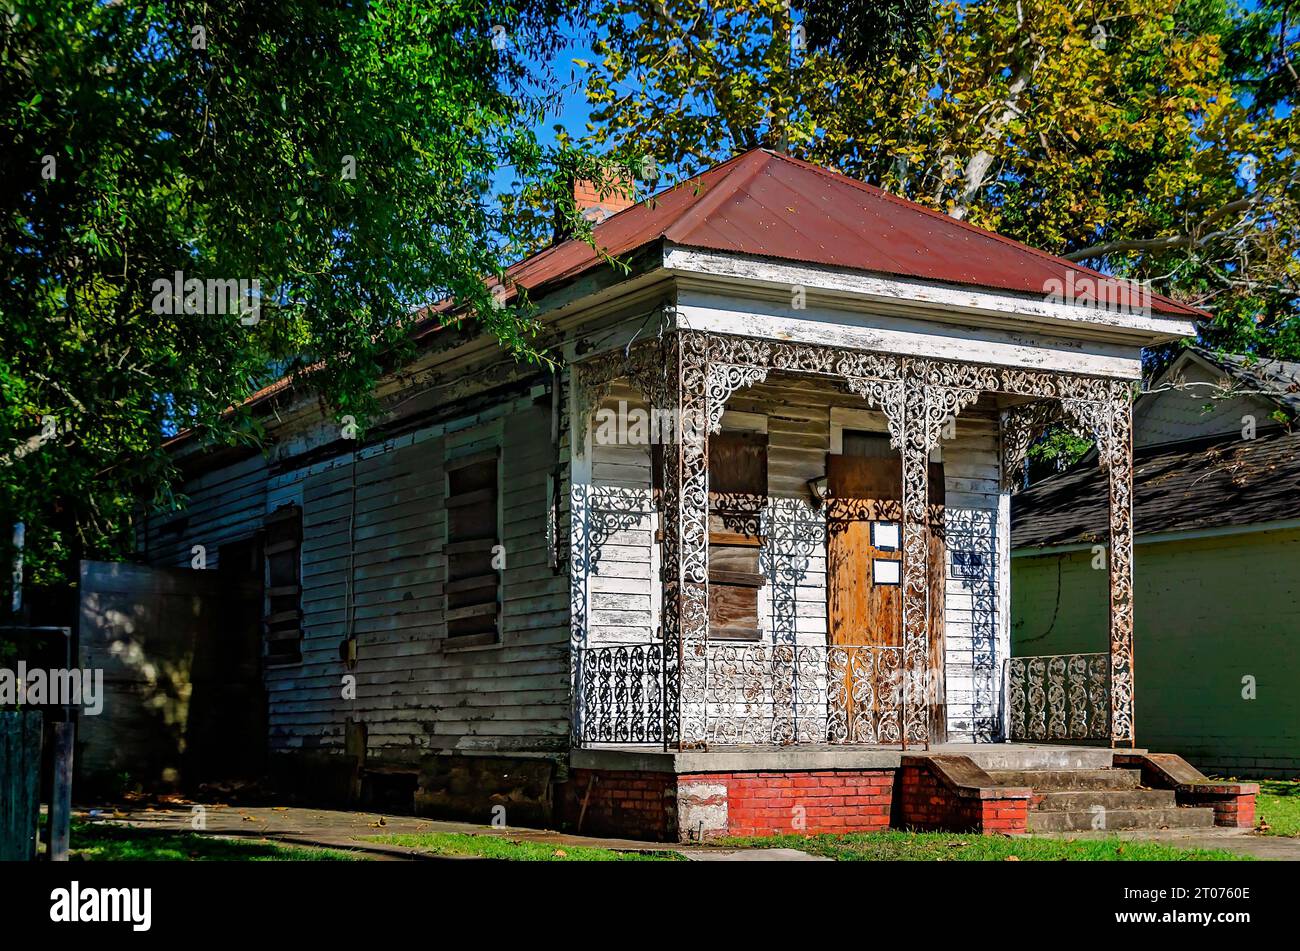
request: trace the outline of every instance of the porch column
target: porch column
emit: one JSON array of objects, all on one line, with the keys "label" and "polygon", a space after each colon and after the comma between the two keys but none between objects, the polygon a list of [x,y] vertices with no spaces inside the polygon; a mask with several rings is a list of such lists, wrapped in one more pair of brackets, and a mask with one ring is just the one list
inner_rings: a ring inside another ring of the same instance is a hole
[{"label": "porch column", "polygon": [[703,744],[707,736],[708,536],[708,457],[709,400],[707,342],[703,335],[679,330],[666,338],[664,350],[666,378],[660,402],[674,425],[674,438],[664,446],[663,501],[663,608],[665,717],[673,722],[665,724],[666,744],[688,749]]},{"label": "porch column", "polygon": [[1108,474],[1110,526],[1109,589],[1109,622],[1111,687],[1110,694],[1111,734],[1112,745],[1135,743],[1134,705],[1133,592],[1132,402],[1127,387],[1119,387],[1108,408],[1108,423],[1099,441]]},{"label": "porch column", "polygon": [[928,654],[929,541],[928,537],[929,389],[923,372],[914,372],[910,361],[904,376],[904,398],[901,451],[902,485],[902,545],[903,598],[902,611],[903,665],[901,740],[905,748],[911,743],[927,745],[929,741]]},{"label": "porch column", "polygon": [[929,584],[931,570],[944,571],[944,566],[929,565],[929,457],[946,427],[953,423],[963,410],[977,401],[983,392],[999,389],[998,373],[986,366],[909,358],[903,368],[904,401],[902,450],[903,572],[904,742],[929,745],[931,735],[930,710],[931,702],[930,637]]}]

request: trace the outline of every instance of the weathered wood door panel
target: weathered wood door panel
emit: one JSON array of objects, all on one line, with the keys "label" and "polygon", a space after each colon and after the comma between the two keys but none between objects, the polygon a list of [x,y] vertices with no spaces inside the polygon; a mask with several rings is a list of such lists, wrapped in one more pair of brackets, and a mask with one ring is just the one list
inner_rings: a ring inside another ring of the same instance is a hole
[{"label": "weathered wood door panel", "polygon": [[757,640],[760,635],[758,591],[766,583],[760,567],[762,513],[767,500],[767,435],[759,433],[724,431],[709,437],[709,597],[710,637],[722,639]]},{"label": "weathered wood door panel", "polygon": [[[854,455],[855,443],[846,439],[846,453],[827,455],[827,556],[828,644],[902,647],[902,550],[901,461],[896,454]],[[930,679],[932,742],[943,740],[943,614],[946,554],[942,512],[944,485],[942,464],[930,464],[930,588],[929,603]]]}]

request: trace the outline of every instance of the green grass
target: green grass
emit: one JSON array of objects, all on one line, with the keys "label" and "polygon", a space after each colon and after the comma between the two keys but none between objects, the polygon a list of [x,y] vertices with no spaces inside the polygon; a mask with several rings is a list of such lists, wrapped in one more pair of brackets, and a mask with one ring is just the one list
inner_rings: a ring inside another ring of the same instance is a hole
[{"label": "green grass", "polygon": [[1260,790],[1256,803],[1256,811],[1257,821],[1264,821],[1268,826],[1265,834],[1281,836],[1300,836],[1300,781],[1272,780],[1259,780]]},{"label": "green grass", "polygon": [[680,856],[672,852],[624,852],[592,847],[562,845],[524,840],[516,840],[500,835],[479,835],[459,833],[418,833],[367,837],[363,840],[415,849],[437,855],[472,856],[483,858],[516,861],[667,861],[680,860]]},{"label": "green grass", "polygon": [[70,858],[74,860],[103,861],[346,861],[362,859],[359,854],[330,849],[289,846],[262,839],[217,838],[211,835],[96,823],[73,822],[70,839]]},{"label": "green grass", "polygon": [[1235,861],[1245,857],[1221,850],[1182,849],[1151,842],[1123,841],[1116,839],[1082,839],[1014,838],[963,834],[890,831],[889,832],[800,836],[793,835],[759,838],[727,839],[716,843],[723,847],[792,848],[842,861]]}]

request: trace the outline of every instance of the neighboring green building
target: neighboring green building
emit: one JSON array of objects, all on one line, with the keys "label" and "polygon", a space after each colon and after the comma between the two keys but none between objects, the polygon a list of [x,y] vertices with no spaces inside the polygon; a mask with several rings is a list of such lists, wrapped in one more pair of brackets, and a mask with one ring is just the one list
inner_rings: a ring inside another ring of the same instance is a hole
[{"label": "neighboring green building", "polygon": [[[1180,754],[1207,773],[1244,776],[1300,776],[1300,433],[1291,428],[1300,407],[1300,364],[1273,362],[1251,366],[1242,358],[1217,359],[1189,350],[1137,402],[1134,415],[1135,601],[1135,703],[1138,746]],[[1106,481],[1092,459],[1032,486],[1013,497],[1012,654],[1017,657],[1106,651],[1107,610],[1106,535]]]}]

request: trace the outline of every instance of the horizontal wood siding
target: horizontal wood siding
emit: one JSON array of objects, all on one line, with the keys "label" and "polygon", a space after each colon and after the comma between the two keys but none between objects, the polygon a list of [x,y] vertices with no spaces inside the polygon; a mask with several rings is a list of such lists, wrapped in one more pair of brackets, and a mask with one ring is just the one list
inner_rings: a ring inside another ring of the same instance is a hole
[{"label": "horizontal wood siding", "polygon": [[[149,520],[150,562],[187,567],[194,538],[209,544],[208,568],[215,567],[216,545],[260,531],[265,516],[285,503],[303,506],[302,584],[303,636],[301,662],[266,668],[271,750],[342,750],[348,720],[366,724],[369,757],[380,760],[452,750],[537,753],[564,749],[569,728],[568,619],[567,575],[554,573],[548,562],[548,479],[553,461],[549,402],[520,395],[471,415],[436,423],[381,443],[270,475],[262,459],[209,473],[187,486],[186,530],[169,534],[164,519]],[[503,567],[500,643],[470,647],[447,643],[444,616],[445,554],[444,459],[500,446]],[[357,640],[355,668],[348,670],[341,653],[351,628]],[[355,699],[344,699],[346,675],[355,676]]]},{"label": "horizontal wood siding", "polygon": [[146,520],[140,533],[144,560],[153,566],[190,568],[194,557],[193,546],[203,546],[208,570],[219,565],[219,549],[221,545],[251,536],[260,530],[266,510],[267,488],[267,463],[260,455],[208,473],[189,481],[183,486],[184,508],[178,512],[155,516]]},{"label": "horizontal wood siding", "polygon": [[826,526],[824,513],[814,508],[805,482],[824,474],[829,443],[829,408],[837,394],[819,383],[775,376],[773,382],[741,390],[728,401],[727,411],[759,415],[767,419],[769,455],[768,472],[768,496],[763,529],[765,539],[760,566],[769,583],[760,591],[760,614],[763,640],[779,643],[825,644],[827,637],[826,589]]},{"label": "horizontal wood siding", "polygon": [[1004,630],[999,546],[1007,543],[999,532],[1000,470],[996,405],[988,396],[959,416],[954,437],[941,444],[946,485],[945,530],[948,561],[945,606],[945,680],[949,741],[990,741],[998,736],[1003,661],[1009,656],[1009,634]]},{"label": "horizontal wood siding", "polygon": [[[596,426],[587,449],[590,458],[592,490],[587,496],[586,521],[587,550],[589,554],[586,590],[589,645],[649,641],[657,626],[655,589],[657,578],[652,568],[656,557],[654,535],[656,524],[652,492],[651,445],[618,442],[612,428]],[[627,419],[630,414],[646,412],[645,403],[632,388],[618,385],[602,403],[595,420]]]}]

